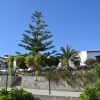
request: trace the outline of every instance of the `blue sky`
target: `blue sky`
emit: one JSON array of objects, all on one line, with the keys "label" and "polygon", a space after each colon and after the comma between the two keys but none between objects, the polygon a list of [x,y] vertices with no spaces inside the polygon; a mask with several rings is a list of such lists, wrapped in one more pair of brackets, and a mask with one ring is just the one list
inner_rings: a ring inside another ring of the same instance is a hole
[{"label": "blue sky", "polygon": [[59,51],[60,53],[60,47],[66,47],[67,44],[71,45],[72,47],[73,48],[79,51],[84,50],[100,50],[100,43],[99,45],[100,39],[100,0],[0,0],[0,56],[6,55],[7,54],[9,55],[10,54],[14,55],[16,51],[21,51],[19,52],[23,53],[27,52],[24,49],[24,48],[18,46],[18,44],[22,42],[19,41],[22,39],[22,35],[20,35],[24,33],[24,30],[28,29],[28,26],[31,22],[31,18],[32,12],[33,14],[35,10],[40,11],[41,11],[44,17],[45,22],[49,25],[47,28],[51,32],[53,36],[52,41],[53,39],[53,45],[55,45],[55,49]]}]

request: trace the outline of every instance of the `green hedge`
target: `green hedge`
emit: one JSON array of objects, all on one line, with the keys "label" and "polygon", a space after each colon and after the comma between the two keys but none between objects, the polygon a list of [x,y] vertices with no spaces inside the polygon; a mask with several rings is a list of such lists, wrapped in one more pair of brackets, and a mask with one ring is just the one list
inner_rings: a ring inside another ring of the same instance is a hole
[{"label": "green hedge", "polygon": [[21,88],[20,89],[16,88],[13,88],[8,92],[7,93],[5,89],[0,90],[0,100],[35,100],[32,94],[33,93],[30,93],[26,91]]}]

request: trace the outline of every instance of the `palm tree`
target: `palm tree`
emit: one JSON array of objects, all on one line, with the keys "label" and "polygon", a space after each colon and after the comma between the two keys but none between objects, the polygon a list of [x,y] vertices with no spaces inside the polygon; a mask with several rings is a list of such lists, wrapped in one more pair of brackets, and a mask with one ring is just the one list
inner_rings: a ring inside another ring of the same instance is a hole
[{"label": "palm tree", "polygon": [[63,60],[64,59],[66,62],[67,68],[69,68],[69,61],[73,55],[77,55],[79,53],[74,49],[72,49],[72,47],[68,45],[67,46],[66,48],[62,47],[61,48],[62,53],[60,54]]}]

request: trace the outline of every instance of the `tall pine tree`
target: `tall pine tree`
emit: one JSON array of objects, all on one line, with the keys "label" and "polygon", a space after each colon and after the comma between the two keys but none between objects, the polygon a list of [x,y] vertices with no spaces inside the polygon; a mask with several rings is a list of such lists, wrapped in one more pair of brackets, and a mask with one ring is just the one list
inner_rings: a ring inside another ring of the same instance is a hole
[{"label": "tall pine tree", "polygon": [[25,34],[21,34],[23,35],[23,39],[21,40],[22,42],[22,43],[18,45],[25,48],[25,49],[30,51],[30,53],[34,55],[35,54],[41,53],[41,51],[45,51],[54,47],[53,45],[52,47],[52,42],[54,41],[47,40],[52,37],[52,36],[49,31],[48,31],[45,29],[47,26],[43,20],[42,19],[43,16],[42,16],[41,12],[36,11],[35,14],[32,14],[32,18],[31,16],[33,24],[30,24],[29,26],[29,30],[24,31],[27,33]]}]

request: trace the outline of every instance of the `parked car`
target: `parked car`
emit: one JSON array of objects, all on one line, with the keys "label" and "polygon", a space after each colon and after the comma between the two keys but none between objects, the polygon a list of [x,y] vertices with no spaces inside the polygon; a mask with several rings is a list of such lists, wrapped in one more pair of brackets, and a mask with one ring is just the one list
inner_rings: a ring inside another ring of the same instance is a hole
[{"label": "parked car", "polygon": [[33,72],[34,68],[31,67],[26,70],[28,72]]},{"label": "parked car", "polygon": [[15,72],[21,72],[25,70],[23,69],[21,69],[16,67]]},{"label": "parked car", "polygon": [[44,66],[46,67],[41,67],[41,71],[44,71],[48,69],[50,67],[48,66]]},{"label": "parked car", "polygon": [[0,72],[7,72],[7,69],[1,69]]}]

